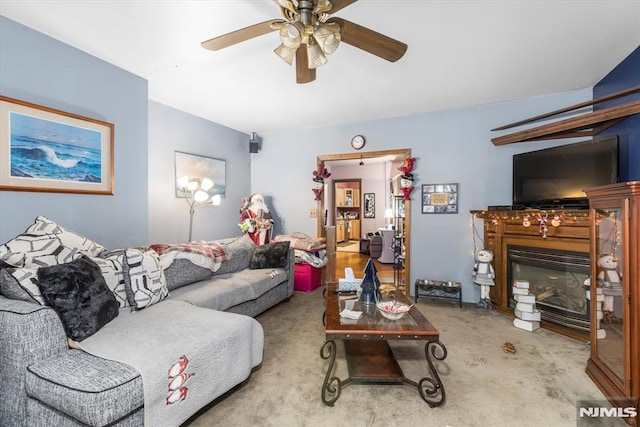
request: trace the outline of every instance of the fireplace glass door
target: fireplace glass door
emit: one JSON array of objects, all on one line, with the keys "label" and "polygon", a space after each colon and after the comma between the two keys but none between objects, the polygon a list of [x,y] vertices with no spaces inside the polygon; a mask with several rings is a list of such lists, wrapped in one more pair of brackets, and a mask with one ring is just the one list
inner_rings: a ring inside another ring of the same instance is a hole
[{"label": "fireplace glass door", "polygon": [[[529,292],[535,296],[535,306],[541,313],[542,320],[583,331],[590,331],[589,302],[584,284],[590,273],[590,262],[588,253],[584,253],[536,247],[513,246],[509,245],[507,250],[508,268],[508,284],[517,281],[525,281],[529,283]],[[511,285],[508,289],[510,307],[515,308],[515,303]]]}]

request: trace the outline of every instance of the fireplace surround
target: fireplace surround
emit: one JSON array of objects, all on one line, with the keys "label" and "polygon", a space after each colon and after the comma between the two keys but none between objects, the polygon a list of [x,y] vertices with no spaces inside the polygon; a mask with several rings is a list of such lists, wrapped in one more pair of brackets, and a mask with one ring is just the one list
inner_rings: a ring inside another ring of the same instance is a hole
[{"label": "fireplace surround", "polygon": [[[470,211],[475,219],[482,219],[484,224],[484,248],[494,251],[493,264],[496,276],[494,280],[495,285],[491,291],[491,299],[494,308],[497,312],[514,317],[512,304],[511,284],[517,271],[509,271],[509,249],[521,251],[526,248],[526,255],[532,259],[520,264],[519,274],[533,275],[536,289],[533,293],[547,291],[543,296],[547,301],[541,303],[539,299],[537,303],[542,315],[541,327],[587,342],[589,338],[589,308],[582,282],[589,274],[590,231],[589,226],[589,210],[567,210],[560,209],[547,211],[539,210],[496,210]],[[572,303],[567,303],[564,312],[559,308],[561,295],[571,290]],[[563,282],[565,290],[551,292],[543,287],[549,286],[551,281]],[[563,257],[567,257],[568,266],[558,267]],[[542,218],[553,218],[542,229]],[[518,252],[515,261],[522,261],[517,257],[523,255]],[[583,302],[587,306],[583,308],[579,305]]]}]

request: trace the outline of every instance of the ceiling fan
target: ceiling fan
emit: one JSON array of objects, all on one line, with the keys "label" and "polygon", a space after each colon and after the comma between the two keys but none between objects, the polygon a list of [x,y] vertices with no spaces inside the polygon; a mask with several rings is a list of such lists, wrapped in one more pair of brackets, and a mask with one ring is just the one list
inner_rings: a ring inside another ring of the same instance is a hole
[{"label": "ceiling fan", "polygon": [[201,43],[204,48],[216,51],[274,31],[278,31],[282,42],[273,52],[291,65],[295,57],[297,83],[306,83],[314,81],[316,76],[316,68],[328,62],[326,56],[334,52],[341,41],[389,61],[394,62],[401,58],[407,50],[406,44],[344,19],[335,17],[331,15],[358,0],[273,0],[279,7],[284,18],[266,21],[216,37]]}]

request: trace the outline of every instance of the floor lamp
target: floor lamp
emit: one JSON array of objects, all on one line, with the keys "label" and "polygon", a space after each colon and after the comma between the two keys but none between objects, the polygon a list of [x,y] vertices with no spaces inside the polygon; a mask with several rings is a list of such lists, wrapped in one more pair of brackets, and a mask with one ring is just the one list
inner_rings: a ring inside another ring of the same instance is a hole
[{"label": "floor lamp", "polygon": [[195,212],[195,207],[206,205],[208,204],[216,206],[220,205],[221,201],[221,197],[220,194],[211,195],[208,191],[214,186],[214,182],[208,178],[204,178],[201,180],[189,180],[189,176],[183,176],[177,180],[178,187],[185,193],[187,202],[189,206],[189,228],[188,241],[190,242],[192,239],[193,217]]}]

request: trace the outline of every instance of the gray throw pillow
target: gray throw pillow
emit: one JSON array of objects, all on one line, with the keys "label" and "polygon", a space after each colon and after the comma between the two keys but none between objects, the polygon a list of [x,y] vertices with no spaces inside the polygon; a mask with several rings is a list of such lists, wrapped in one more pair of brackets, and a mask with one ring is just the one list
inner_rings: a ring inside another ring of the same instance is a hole
[{"label": "gray throw pillow", "polygon": [[253,254],[250,265],[250,269],[281,268],[285,267],[287,264],[289,253],[290,242],[288,241],[272,243],[257,246]]},{"label": "gray throw pillow", "polygon": [[119,305],[113,294],[108,287],[97,264],[87,257],[83,256],[66,264],[60,264],[38,269],[38,286],[46,303],[52,307],[58,314],[69,337],[79,342],[92,335],[118,315]]}]

